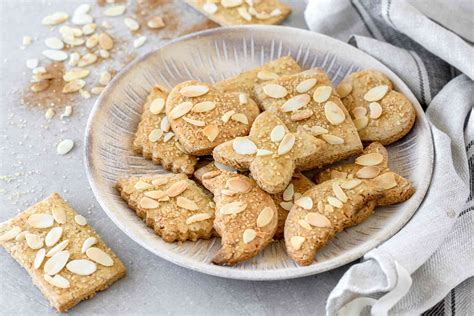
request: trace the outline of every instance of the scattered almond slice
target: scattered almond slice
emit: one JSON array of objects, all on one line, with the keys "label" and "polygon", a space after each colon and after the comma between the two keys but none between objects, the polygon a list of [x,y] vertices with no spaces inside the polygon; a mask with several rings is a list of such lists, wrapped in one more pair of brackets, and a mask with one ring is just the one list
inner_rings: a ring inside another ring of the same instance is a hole
[{"label": "scattered almond slice", "polygon": [[90,247],[86,252],[87,257],[93,261],[100,264],[104,266],[112,266],[113,264],[113,259],[105,252],[98,248],[94,247]]},{"label": "scattered almond slice", "polygon": [[284,201],[291,201],[293,199],[294,193],[294,186],[291,182],[283,192],[282,196]]},{"label": "scattered almond slice", "polygon": [[152,187],[153,186],[148,183],[144,181],[139,180],[136,184],[135,182],[134,189],[138,191],[145,190]]},{"label": "scattered almond slice", "polygon": [[249,192],[251,188],[251,184],[247,181],[239,177],[235,177],[228,179],[226,182],[226,187],[231,190],[235,192],[241,193],[245,193]]},{"label": "scattered almond slice", "polygon": [[208,13],[211,14],[213,14],[217,12],[218,8],[214,3],[210,2],[206,2],[203,6],[203,10]]},{"label": "scattered almond slice", "polygon": [[154,191],[150,191],[144,192],[144,195],[155,200],[160,201],[169,200],[169,198],[165,192],[161,190],[152,190]]},{"label": "scattered almond slice", "polygon": [[231,116],[231,119],[237,122],[239,122],[243,124],[247,125],[249,124],[248,119],[246,115],[242,113],[236,113]]},{"label": "scattered almond slice", "polygon": [[125,17],[127,18],[124,18],[124,23],[129,30],[134,32],[139,30],[140,26],[140,24],[134,19],[129,17]]},{"label": "scattered almond slice", "polygon": [[221,0],[221,5],[226,8],[232,8],[237,7],[243,4],[243,0]]},{"label": "scattered almond slice", "polygon": [[338,199],[334,197],[330,196],[327,199],[328,203],[332,206],[337,208],[341,208],[343,207],[343,203]]},{"label": "scattered almond slice", "polygon": [[352,179],[354,180],[349,180],[341,184],[341,187],[345,189],[352,189],[358,186],[363,181],[356,179]]},{"label": "scattered almond slice", "polygon": [[68,58],[68,54],[66,52],[58,50],[44,50],[42,53],[44,56],[51,60],[56,61],[63,61],[67,59]]},{"label": "scattered almond slice", "polygon": [[180,94],[186,97],[196,97],[204,95],[208,93],[209,89],[209,87],[204,85],[195,85],[191,86],[186,86],[182,88],[181,87]]},{"label": "scattered almond slice", "polygon": [[74,68],[71,70],[66,72],[63,76],[63,80],[67,82],[85,78],[90,74],[90,71],[86,69],[78,68]]},{"label": "scattered almond slice", "polygon": [[340,144],[344,144],[344,139],[340,137],[330,134],[324,134],[320,136],[329,144],[336,145]]},{"label": "scattered almond slice", "polygon": [[174,137],[174,133],[172,132],[168,132],[163,138],[163,142],[165,143],[172,139]]},{"label": "scattered almond slice", "polygon": [[56,50],[60,50],[64,48],[64,44],[62,40],[56,37],[48,37],[50,38],[46,38],[44,42],[47,47]]},{"label": "scattered almond slice", "polygon": [[104,13],[105,16],[113,17],[123,15],[126,9],[126,6],[124,5],[116,5],[111,7],[110,7],[105,10]]},{"label": "scattered almond slice", "polygon": [[312,230],[312,228],[308,223],[306,220],[300,219],[298,222],[299,225],[308,230]]},{"label": "scattered almond slice", "polygon": [[220,213],[224,215],[228,215],[237,214],[244,211],[247,207],[247,203],[240,201],[236,201],[238,202],[233,202],[223,205],[220,209]]},{"label": "scattered almond slice", "polygon": [[78,91],[84,87],[86,83],[84,80],[80,79],[76,79],[69,82],[65,85],[64,86],[62,92],[65,93],[73,93]]},{"label": "scattered almond slice", "polygon": [[382,154],[378,153],[371,153],[363,155],[362,155],[356,158],[355,163],[359,165],[366,166],[374,166],[379,164],[383,162],[384,158]]},{"label": "scattered almond slice", "polygon": [[97,267],[95,263],[89,260],[85,259],[78,259],[70,261],[66,265],[66,269],[71,272],[77,275],[86,276],[93,274],[97,269]]},{"label": "scattered almond slice", "polygon": [[112,77],[110,73],[108,71],[104,71],[100,74],[99,81],[100,84],[105,86],[106,85],[109,83]]},{"label": "scattered almond slice", "polygon": [[269,224],[272,220],[274,216],[274,212],[272,208],[270,207],[265,207],[260,213],[258,217],[257,218],[257,227],[264,227]]},{"label": "scattered almond slice", "polygon": [[370,114],[370,118],[374,119],[378,119],[382,114],[382,109],[381,105],[377,102],[372,102],[369,104]]},{"label": "scattered almond slice", "polygon": [[343,98],[347,96],[351,93],[353,88],[351,83],[349,83],[345,82],[347,83],[342,83],[338,85],[336,89],[338,94],[339,94],[340,98]]},{"label": "scattered almond slice", "polygon": [[149,107],[150,112],[153,114],[159,114],[163,111],[165,103],[165,99],[163,98],[158,98],[153,100]]},{"label": "scattered almond slice", "polygon": [[312,79],[307,79],[299,83],[296,87],[296,91],[299,93],[305,93],[314,87],[317,82],[318,81],[314,78],[310,78]]},{"label": "scattered almond slice", "polygon": [[233,110],[231,110],[226,112],[222,115],[221,120],[225,123],[227,123],[230,119],[233,114],[235,114],[235,111]]},{"label": "scattered almond slice", "polygon": [[300,236],[293,236],[292,238],[291,236],[290,242],[294,250],[300,250],[305,240],[305,238]]},{"label": "scattered almond slice", "polygon": [[264,81],[279,79],[279,75],[273,72],[262,70],[257,73],[257,78]]},{"label": "scattered almond slice", "polygon": [[219,133],[219,130],[217,126],[213,125],[207,125],[203,130],[203,134],[207,137],[210,142],[214,141],[217,137]]},{"label": "scattered almond slice", "polygon": [[351,112],[354,118],[356,118],[365,117],[367,113],[367,109],[365,107],[357,106],[359,107],[355,107]]},{"label": "scattered almond slice", "polygon": [[364,96],[364,100],[371,102],[378,101],[382,99],[386,94],[388,91],[389,87],[386,85],[380,85],[370,89]]},{"label": "scattered almond slice", "polygon": [[257,235],[256,231],[252,229],[246,229],[243,234],[243,242],[246,244],[248,244],[254,240]]},{"label": "scattered almond slice", "polygon": [[257,151],[257,147],[253,141],[246,137],[236,137],[233,142],[233,148],[236,153],[244,155],[251,155],[256,153]]},{"label": "scattered almond slice", "polygon": [[324,107],[325,115],[328,121],[333,125],[338,125],[345,121],[345,114],[341,108],[335,103],[331,101],[328,102],[326,102]]},{"label": "scattered almond slice", "polygon": [[178,196],[176,202],[179,207],[189,210],[194,211],[199,209],[199,207],[194,201],[184,197],[180,196]]},{"label": "scattered almond slice", "polygon": [[324,102],[328,100],[332,93],[332,87],[330,86],[320,86],[316,88],[313,94],[313,100],[316,102],[320,103]]},{"label": "scattered almond slice", "polygon": [[77,66],[79,67],[83,67],[88,66],[95,63],[97,61],[97,57],[96,55],[91,53],[87,53],[86,55],[82,56],[78,62]]},{"label": "scattered almond slice", "polygon": [[243,105],[248,103],[248,98],[247,94],[243,93],[239,93],[239,102],[242,106]]},{"label": "scattered almond slice", "polygon": [[146,197],[142,197],[139,203],[140,207],[144,209],[153,209],[158,208],[159,204],[158,202],[152,199],[145,196]]},{"label": "scattered almond slice", "polygon": [[279,155],[283,155],[291,151],[295,143],[296,139],[295,135],[293,134],[286,134],[280,143],[278,148],[277,153]]},{"label": "scattered almond slice", "polygon": [[316,136],[322,135],[323,134],[327,134],[329,131],[326,129],[320,126],[312,126],[310,129],[310,131],[311,135]]},{"label": "scattered almond slice", "polygon": [[50,84],[51,83],[47,80],[41,80],[43,81],[36,82],[31,85],[31,91],[35,92],[36,93],[41,92],[49,88]]},{"label": "scattered almond slice", "polygon": [[375,178],[380,173],[380,169],[378,167],[374,166],[367,166],[362,168],[357,171],[356,176],[361,179],[368,179]]},{"label": "scattered almond slice", "polygon": [[134,40],[133,44],[134,48],[138,48],[144,45],[147,40],[147,37],[145,36],[140,36],[140,37]]},{"label": "scattered almond slice", "polygon": [[0,237],[0,241],[5,242],[3,241],[8,241],[13,239],[21,232],[21,228],[17,226],[15,226],[10,229],[2,234]]},{"label": "scattered almond slice", "polygon": [[203,221],[211,218],[211,215],[207,213],[198,213],[200,214],[195,214],[191,216],[186,219],[186,224],[189,225],[194,223]]},{"label": "scattered almond slice", "polygon": [[160,129],[153,129],[148,136],[148,140],[154,143],[155,142],[156,142],[160,139],[163,134],[163,131]]},{"label": "scattered almond slice", "polygon": [[290,118],[291,118],[292,121],[300,121],[309,118],[313,115],[313,111],[309,109],[304,109],[306,110],[300,110],[293,112],[293,113]]},{"label": "scattered almond slice", "polygon": [[306,222],[315,227],[323,228],[327,227],[331,227],[331,223],[327,217],[321,214],[313,212],[306,214],[305,218]]},{"label": "scattered almond slice", "polygon": [[53,227],[48,233],[45,238],[45,244],[47,247],[51,247],[55,245],[60,239],[62,235],[63,230],[62,227]]},{"label": "scattered almond slice", "polygon": [[187,122],[192,125],[202,127],[206,125],[207,124],[203,121],[197,120],[184,116],[183,115],[183,120]]},{"label": "scattered almond slice", "polygon": [[276,125],[272,130],[270,134],[270,138],[272,142],[279,142],[282,140],[285,135],[285,129],[283,125]]},{"label": "scattered almond slice", "polygon": [[252,16],[245,7],[240,7],[237,9],[240,16],[245,20],[249,22],[252,20]]},{"label": "scattered almond slice", "polygon": [[196,104],[192,107],[191,111],[197,113],[201,113],[210,111],[214,109],[215,109],[216,105],[215,102],[209,101],[204,101]]},{"label": "scattered almond slice", "polygon": [[33,264],[33,268],[36,270],[40,267],[44,260],[46,252],[44,248],[41,248],[36,252]]},{"label": "scattered almond slice", "polygon": [[85,226],[87,223],[87,221],[85,217],[81,215],[76,215],[74,218],[75,222],[79,225],[81,226]]},{"label": "scattered almond slice", "polygon": [[54,275],[58,273],[63,269],[67,262],[70,256],[70,255],[69,251],[65,250],[57,253],[47,260],[45,264],[43,269],[46,274],[50,275]]},{"label": "scattered almond slice", "polygon": [[187,114],[192,109],[193,105],[191,102],[184,102],[182,103],[181,103],[172,109],[168,116],[170,120],[171,119],[177,119]]},{"label": "scattered almond slice", "polygon": [[52,215],[44,213],[37,213],[29,216],[27,220],[28,223],[31,227],[36,228],[42,229],[51,227],[54,223],[54,218]]},{"label": "scattered almond slice", "polygon": [[182,180],[182,181],[177,182],[172,185],[166,190],[166,194],[170,197],[176,197],[187,189],[188,185],[186,181]]},{"label": "scattered almond slice", "polygon": [[303,209],[310,210],[313,206],[313,202],[311,198],[306,196],[304,196],[295,201],[295,205],[296,205],[303,208]]},{"label": "scattered almond slice", "polygon": [[388,190],[398,185],[397,184],[394,173],[390,172],[388,172],[381,175],[374,179],[378,185],[380,185],[384,190]]},{"label": "scattered almond slice", "polygon": [[274,152],[264,149],[258,149],[256,155],[257,156],[266,156],[274,154],[272,153]]},{"label": "scattered almond slice", "polygon": [[111,36],[108,34],[104,32],[105,33],[100,33],[99,36],[98,40],[99,42],[99,46],[103,49],[107,50],[111,50],[113,48],[114,44],[114,42]]},{"label": "scattered almond slice", "polygon": [[284,112],[290,112],[298,110],[302,108],[307,105],[310,101],[311,97],[307,94],[301,94],[293,97],[289,99],[282,105],[281,110]]},{"label": "scattered almond slice", "polygon": [[67,13],[63,12],[56,12],[42,19],[42,24],[45,25],[51,26],[63,23],[64,22],[69,18],[69,15]]},{"label": "scattered almond slice", "polygon": [[157,16],[152,18],[147,22],[147,26],[152,29],[160,29],[166,26],[162,18]]},{"label": "scattered almond slice", "polygon": [[50,284],[56,287],[64,289],[70,287],[70,282],[65,278],[60,275],[54,275],[53,277],[47,274],[44,274],[44,279]]},{"label": "scattered almond slice", "polygon": [[280,85],[276,84],[268,84],[263,87],[263,92],[268,96],[274,98],[281,98],[285,97],[288,93],[287,89],[284,87]]},{"label": "scattered almond slice", "polygon": [[82,245],[81,249],[81,253],[85,253],[89,248],[97,243],[97,239],[94,237],[88,237],[84,242]]},{"label": "scattered almond slice", "polygon": [[282,202],[280,202],[280,206],[284,209],[288,211],[290,211],[290,210],[293,206],[293,202],[289,201],[284,202],[286,201]]},{"label": "scattered almond slice", "polygon": [[364,129],[366,127],[367,127],[369,120],[366,116],[361,116],[363,117],[359,117],[353,120],[355,126],[358,131]]},{"label": "scattered almond slice", "polygon": [[46,253],[46,257],[51,257],[55,255],[57,253],[65,249],[69,243],[69,240],[65,240],[56,245],[52,248]]},{"label": "scattered almond slice", "polygon": [[162,131],[165,132],[169,132],[170,128],[170,124],[169,120],[167,116],[166,116],[161,120],[160,125],[160,129],[164,130]]},{"label": "scattered almond slice", "polygon": [[344,203],[347,202],[348,198],[344,191],[342,189],[337,183],[333,183],[332,186],[333,192],[338,199],[342,202]]}]

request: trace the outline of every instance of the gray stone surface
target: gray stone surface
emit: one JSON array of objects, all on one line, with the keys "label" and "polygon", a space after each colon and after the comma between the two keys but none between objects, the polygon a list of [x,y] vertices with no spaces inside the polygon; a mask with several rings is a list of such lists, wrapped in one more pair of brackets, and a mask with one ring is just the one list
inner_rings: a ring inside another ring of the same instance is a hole
[{"label": "gray stone surface", "polygon": [[[176,266],[153,255],[131,240],[112,223],[98,205],[89,187],[84,170],[83,155],[83,136],[87,118],[95,98],[84,100],[80,98],[69,103],[75,109],[71,118],[60,119],[61,109],[50,122],[44,118],[45,108],[22,106],[21,101],[30,78],[30,70],[26,68],[25,61],[29,58],[40,58],[43,65],[47,62],[41,55],[44,38],[57,34],[57,30],[50,30],[40,24],[42,17],[59,10],[71,13],[77,5],[88,1],[73,1],[1,0],[0,5],[0,33],[1,47],[0,70],[1,75],[0,96],[0,221],[4,221],[55,191],[60,192],[76,210],[85,215],[89,221],[123,260],[128,269],[128,275],[106,291],[72,309],[71,314],[186,314],[201,315],[264,314],[287,315],[323,314],[326,298],[347,267],[343,267],[323,274],[300,279],[274,282],[254,282],[227,280],[198,273]],[[2,249],[0,253],[0,314],[55,314],[37,288],[33,286],[26,272]],[[140,49],[133,49],[130,35],[123,24],[123,17],[111,19],[114,27],[109,33],[121,38],[121,46],[111,65],[118,70],[124,65],[116,60],[123,60],[131,51],[139,55],[156,48],[166,41],[157,33],[147,33],[148,43]],[[201,16],[180,1],[175,1],[175,8],[181,17],[178,27],[184,28],[204,20]],[[295,9],[293,14],[284,25],[305,28],[303,16],[304,0],[285,1]],[[65,156],[57,156],[56,145],[63,138],[72,138],[76,145],[72,152]],[[24,50],[20,49],[22,38],[25,34],[35,37],[34,44]],[[108,61],[93,68],[95,74],[110,66]],[[97,17],[101,9],[95,5],[92,14]],[[133,10],[128,9],[127,15],[133,14]]]}]

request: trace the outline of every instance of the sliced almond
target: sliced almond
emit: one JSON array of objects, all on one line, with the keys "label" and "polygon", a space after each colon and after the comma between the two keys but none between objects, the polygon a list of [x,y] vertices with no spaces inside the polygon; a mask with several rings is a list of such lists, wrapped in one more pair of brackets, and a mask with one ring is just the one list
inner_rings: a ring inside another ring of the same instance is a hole
[{"label": "sliced almond", "polygon": [[317,79],[313,78],[309,79],[307,79],[299,83],[296,87],[296,91],[299,93],[305,93],[314,87],[314,86],[317,82]]},{"label": "sliced almond", "polygon": [[90,247],[86,252],[87,257],[93,261],[100,264],[104,266],[112,266],[113,264],[113,260],[110,255],[107,254],[107,253],[100,249],[95,247]]},{"label": "sliced almond", "polygon": [[284,202],[280,202],[280,206],[284,209],[288,211],[290,211],[293,206],[293,202],[289,201],[285,202],[284,200]]},{"label": "sliced almond", "polygon": [[369,122],[369,119],[365,116],[361,117],[359,117],[353,120],[355,126],[358,131],[362,130],[362,129],[366,128]]},{"label": "sliced almond", "polygon": [[102,71],[99,77],[99,83],[104,86],[106,86],[110,81],[112,77],[110,73],[107,71]]},{"label": "sliced almond", "polygon": [[323,201],[320,200],[317,205],[318,210],[321,212],[325,211],[324,210],[324,205]]},{"label": "sliced almond", "polygon": [[44,260],[46,252],[44,248],[41,248],[36,252],[33,264],[33,267],[35,270],[39,268]]},{"label": "sliced almond", "polygon": [[383,162],[384,158],[382,154],[378,153],[368,153],[370,154],[365,154],[360,156],[356,158],[355,163],[359,165],[366,166],[374,166],[379,164]]},{"label": "sliced almond", "polygon": [[324,109],[325,111],[325,115],[328,121],[333,125],[338,125],[342,123],[345,119],[345,114],[343,110],[335,103],[331,101],[325,103]]},{"label": "sliced almond", "polygon": [[78,259],[70,261],[66,265],[66,269],[75,274],[83,276],[87,276],[93,274],[97,269],[97,267],[95,263],[89,260],[85,259]]},{"label": "sliced almond", "polygon": [[58,50],[46,50],[42,52],[43,55],[49,59],[55,61],[63,61],[67,59],[68,58],[68,54],[66,52]]},{"label": "sliced almond", "polygon": [[332,93],[332,87],[330,86],[320,86],[316,88],[313,94],[313,100],[316,102],[320,103],[324,102],[328,100]]},{"label": "sliced almond", "polygon": [[341,208],[343,207],[343,203],[338,199],[334,197],[330,196],[327,199],[328,203],[332,206],[337,208]]},{"label": "sliced almond", "polygon": [[372,102],[381,100],[386,94],[388,91],[389,87],[386,85],[380,85],[370,89],[364,96],[364,99],[367,101]]},{"label": "sliced almond", "polygon": [[390,172],[387,172],[375,178],[374,181],[385,190],[387,190],[395,187],[397,184],[394,173]]},{"label": "sliced almond", "polygon": [[249,123],[248,119],[246,115],[242,113],[236,113],[231,116],[231,119],[237,122],[239,122],[243,124],[248,125]]},{"label": "sliced almond", "polygon": [[262,70],[264,71],[259,71],[257,74],[257,78],[264,81],[279,79],[279,75],[273,72]]},{"label": "sliced almond", "polygon": [[270,134],[270,138],[272,142],[279,142],[282,140],[285,135],[285,129],[283,125],[276,125],[272,130]]},{"label": "sliced almond", "polygon": [[165,143],[172,139],[174,137],[174,133],[173,132],[169,132],[165,134],[163,138],[163,142]]},{"label": "sliced almond", "polygon": [[381,105],[377,102],[372,102],[369,104],[370,114],[370,118],[374,119],[378,119],[382,114],[382,109]]},{"label": "sliced almond", "polygon": [[185,121],[192,125],[200,127],[202,127],[206,125],[207,124],[203,121],[198,120],[194,119],[184,116],[183,119]]},{"label": "sliced almond", "polygon": [[185,209],[194,211],[199,209],[199,207],[194,201],[184,197],[180,196],[178,196],[176,201],[177,205],[178,206]]},{"label": "sliced almond", "polygon": [[93,48],[98,45],[99,41],[99,36],[98,34],[94,34],[87,38],[85,45],[87,48]]},{"label": "sliced almond", "polygon": [[264,149],[258,149],[256,155],[257,156],[266,156],[274,154],[272,153],[274,152]]},{"label": "sliced almond", "polygon": [[236,153],[244,155],[251,155],[256,153],[257,151],[257,147],[253,141],[252,141],[247,137],[236,137],[233,142],[233,148]]},{"label": "sliced almond", "polygon": [[221,5],[226,8],[233,8],[242,5],[243,1],[244,0],[221,0]]},{"label": "sliced almond", "polygon": [[229,121],[231,117],[235,112],[234,110],[231,110],[226,112],[222,115],[221,120],[225,123],[227,123]]},{"label": "sliced almond", "polygon": [[320,126],[315,125],[310,128],[310,131],[311,135],[316,136],[318,136],[323,134],[327,134],[328,132],[328,130]]},{"label": "sliced almond", "polygon": [[72,70],[65,73],[63,77],[63,80],[68,82],[70,81],[74,81],[74,80],[86,78],[90,73],[90,71],[86,69],[78,68],[73,68]]},{"label": "sliced almond", "polygon": [[[62,40],[56,37],[50,37],[45,39],[45,45],[49,48],[57,50],[60,50],[64,48],[64,44]],[[34,68],[37,66],[33,67]]]},{"label": "sliced almond", "polygon": [[298,222],[299,225],[308,230],[312,230],[312,228],[308,223],[306,220],[300,219]]},{"label": "sliced almond", "polygon": [[161,176],[157,177],[152,180],[152,184],[155,185],[159,186],[162,185],[167,184],[169,181],[169,179],[165,177],[159,177]]},{"label": "sliced almond", "polygon": [[130,31],[134,31],[132,32],[139,30],[140,26],[140,24],[134,19],[127,17],[125,18],[124,19],[124,23]]},{"label": "sliced almond", "polygon": [[336,90],[341,99],[347,96],[351,93],[353,88],[351,83],[347,82],[342,82],[337,86]]},{"label": "sliced almond", "polygon": [[181,180],[171,185],[166,191],[167,196],[171,197],[175,197],[179,195],[185,191],[188,187],[188,184],[186,180]]},{"label": "sliced almond", "polygon": [[52,248],[46,253],[46,257],[51,257],[55,255],[57,253],[65,249],[69,243],[69,240],[64,240]]},{"label": "sliced almond", "polygon": [[63,93],[71,93],[76,92],[83,88],[85,85],[86,84],[84,80],[78,79],[68,82],[66,85],[65,84],[62,90]]},{"label": "sliced almond", "polygon": [[85,226],[87,223],[87,221],[85,217],[79,214],[75,216],[74,219],[77,224],[81,226]]},{"label": "sliced almond", "polygon": [[312,116],[313,115],[313,111],[309,109],[304,109],[306,110],[301,110],[293,112],[290,118],[291,118],[292,121],[300,121],[308,118]]},{"label": "sliced almond", "polygon": [[137,38],[133,41],[133,46],[134,48],[138,48],[142,46],[146,43],[147,39],[147,37],[145,36],[141,36]]},{"label": "sliced almond", "polygon": [[274,214],[274,212],[272,208],[270,207],[265,207],[260,213],[257,219],[257,227],[263,227],[267,225],[272,221]]},{"label": "sliced almond", "polygon": [[248,98],[247,94],[243,93],[239,93],[239,101],[240,105],[243,105],[248,103]]},{"label": "sliced almond", "polygon": [[308,210],[312,209],[313,205],[313,202],[311,198],[312,197],[304,196],[295,201],[295,205],[296,205],[303,208],[304,209]]},{"label": "sliced almond", "polygon": [[290,240],[291,245],[294,250],[300,250],[305,240],[305,238],[300,236],[292,236]]},{"label": "sliced almond", "polygon": [[36,93],[41,92],[49,88],[50,84],[49,80],[41,80],[43,81],[36,82],[32,84],[30,89],[32,89],[30,90]]},{"label": "sliced almond", "polygon": [[165,118],[164,116],[160,122],[160,129],[164,131],[162,132],[169,132],[170,128],[170,125],[169,120],[167,116],[165,116]]},{"label": "sliced almond", "polygon": [[73,149],[74,145],[74,141],[70,139],[65,139],[58,143],[56,150],[57,154],[61,155],[65,155],[71,151]]},{"label": "sliced almond", "polygon": [[190,111],[197,113],[207,112],[213,110],[216,106],[215,102],[209,101],[202,101],[204,102],[200,102],[193,106],[192,110]]},{"label": "sliced almond", "polygon": [[279,16],[283,13],[282,12],[279,8],[276,8],[272,10],[270,14],[270,16],[275,17]]},{"label": "sliced almond", "polygon": [[282,196],[284,201],[289,201],[293,199],[294,193],[294,186],[291,182],[283,192]]},{"label": "sliced almond", "polygon": [[65,250],[57,253],[47,260],[45,264],[43,269],[46,274],[50,275],[54,275],[58,273],[63,269],[67,262],[70,256],[70,255],[69,251]]},{"label": "sliced almond", "polygon": [[194,85],[190,86],[186,86],[182,88],[181,87],[180,94],[186,97],[196,97],[204,95],[208,93],[209,91],[209,87],[204,85]]},{"label": "sliced almond", "polygon": [[114,44],[114,42],[111,36],[108,34],[104,32],[99,35],[99,46],[103,49],[107,50],[111,50],[113,48]]},{"label": "sliced almond", "polygon": [[315,227],[323,228],[326,227],[331,227],[331,223],[328,218],[323,215],[319,213],[313,212],[306,214],[305,218],[306,222]]},{"label": "sliced almond", "polygon": [[233,202],[223,205],[220,209],[220,213],[224,215],[238,214],[239,213],[243,211],[247,208],[247,203],[239,201],[235,202]]},{"label": "sliced almond", "polygon": [[249,181],[243,178],[239,177],[232,177],[226,181],[226,187],[231,190],[235,192],[242,193],[247,193],[251,190],[252,186]]},{"label": "sliced almond", "polygon": [[140,180],[136,182],[134,186],[134,189],[138,191],[144,190],[152,187],[152,185],[144,181]]},{"label": "sliced almond", "polygon": [[68,19],[69,15],[67,13],[63,12],[56,12],[52,14],[43,18],[41,23],[44,25],[52,26],[55,25],[60,24],[64,22]]},{"label": "sliced almond", "polygon": [[357,177],[363,179],[368,179],[376,177],[380,172],[380,170],[378,167],[374,166],[366,166],[368,167],[364,167],[358,170],[356,174]]},{"label": "sliced almond", "polygon": [[192,109],[193,105],[191,102],[184,102],[179,104],[171,110],[170,114],[168,115],[169,119],[177,119],[185,115]]},{"label": "sliced almond", "polygon": [[160,139],[163,134],[163,131],[160,129],[153,129],[148,136],[148,140],[151,142],[156,142]]},{"label": "sliced almond", "polygon": [[299,94],[289,99],[282,105],[281,110],[284,112],[290,112],[298,110],[302,108],[307,105],[310,101],[311,97],[307,94]]},{"label": "sliced almond", "polygon": [[353,117],[356,118],[365,117],[367,114],[367,109],[365,107],[359,106],[357,107],[355,107],[351,112]]},{"label": "sliced almond", "polygon": [[3,233],[0,237],[0,242],[8,241],[13,239],[19,235],[21,231],[21,228],[17,226],[13,226],[12,228]]},{"label": "sliced almond", "polygon": [[194,223],[203,221],[211,218],[211,215],[208,213],[198,213],[200,214],[195,214],[191,216],[186,219],[186,224],[189,225]]},{"label": "sliced almond", "polygon": [[164,191],[158,190],[154,190],[152,191],[143,192],[145,196],[155,200],[157,200],[159,201],[165,197],[168,197]]},{"label": "sliced almond", "polygon": [[53,227],[48,233],[45,238],[45,243],[47,247],[51,247],[55,245],[60,239],[62,235],[63,230],[62,227]]},{"label": "sliced almond", "polygon": [[89,35],[94,33],[97,27],[98,26],[94,23],[90,23],[83,26],[82,29],[84,35]]},{"label": "sliced almond", "polygon": [[206,136],[208,140],[212,142],[216,139],[219,134],[219,129],[217,126],[213,125],[207,125],[202,131],[204,135],[205,136]]},{"label": "sliced almond", "polygon": [[157,16],[152,18],[147,22],[147,26],[152,29],[159,29],[165,27],[165,24],[162,17]]},{"label": "sliced almond", "polygon": [[92,53],[87,53],[86,55],[82,56],[78,62],[77,66],[80,67],[84,67],[93,64],[97,61],[97,55],[96,55]]},{"label": "sliced almond", "polygon": [[360,184],[362,183],[362,181],[357,179],[352,179],[354,180],[349,180],[341,184],[341,187],[345,189],[352,189],[356,187]]},{"label": "sliced almond", "polygon": [[337,183],[333,183],[332,186],[333,192],[334,194],[340,201],[344,203],[347,202],[348,198],[344,191],[342,189]]},{"label": "sliced almond", "polygon": [[119,16],[125,13],[126,7],[125,5],[116,5],[108,8],[104,11],[104,15],[110,17]]},{"label": "sliced almond", "polygon": [[34,228],[38,228],[42,229],[44,228],[48,228],[52,226],[54,222],[54,218],[52,215],[43,213],[36,213],[38,214],[34,214],[30,215],[27,221],[30,226]]},{"label": "sliced almond", "polygon": [[[237,9],[240,16],[245,20],[250,22],[252,20],[252,16],[245,7],[240,7]],[[264,78],[263,80],[265,80]]]},{"label": "sliced almond", "polygon": [[243,241],[245,244],[249,244],[251,242],[255,239],[257,235],[255,230],[251,229],[246,229],[243,234]]},{"label": "sliced almond", "polygon": [[344,143],[344,139],[340,137],[330,134],[324,134],[320,136],[329,144],[335,145],[342,144]]},{"label": "sliced almond", "polygon": [[97,243],[97,239],[94,237],[88,237],[83,243],[81,249],[81,253],[85,253],[87,250],[88,249]]},{"label": "sliced almond", "polygon": [[140,207],[144,209],[153,209],[158,208],[159,204],[158,202],[153,199],[150,198],[145,196],[146,197],[142,197],[139,203]]},{"label": "sliced almond", "polygon": [[280,143],[278,148],[277,153],[279,155],[283,155],[291,151],[295,143],[296,139],[295,135],[293,134],[286,134]]},{"label": "sliced almond", "polygon": [[54,275],[53,277],[47,274],[44,274],[44,279],[50,284],[56,287],[64,289],[70,287],[70,282],[65,278],[60,275]]},{"label": "sliced almond", "polygon": [[285,97],[288,93],[287,89],[284,87],[278,84],[268,84],[263,87],[263,92],[268,96],[274,98],[281,98]]}]

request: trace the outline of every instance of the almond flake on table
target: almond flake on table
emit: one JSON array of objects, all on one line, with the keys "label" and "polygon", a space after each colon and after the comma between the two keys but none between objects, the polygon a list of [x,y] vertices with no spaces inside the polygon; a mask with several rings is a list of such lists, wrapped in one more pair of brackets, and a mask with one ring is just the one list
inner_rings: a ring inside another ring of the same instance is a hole
[{"label": "almond flake on table", "polygon": [[111,78],[111,74],[107,71],[105,71],[100,74],[99,81],[100,84],[105,86],[106,85],[110,82]]},{"label": "almond flake on table", "polygon": [[56,61],[63,61],[67,59],[68,58],[68,54],[66,52],[58,50],[44,50],[42,53],[44,56],[51,60]]},{"label": "almond flake on table", "polygon": [[31,36],[23,36],[22,41],[22,45],[24,46],[28,46],[32,44],[33,40]]},{"label": "almond flake on table", "polygon": [[64,48],[64,44],[62,40],[56,37],[48,37],[50,38],[46,38],[44,42],[47,47],[56,50],[60,50]]},{"label": "almond flake on table", "polygon": [[129,17],[125,17],[127,18],[124,18],[124,23],[130,31],[135,31],[139,30],[140,26],[140,24],[134,19]]},{"label": "almond flake on table", "polygon": [[43,18],[42,20],[42,24],[45,25],[52,26],[63,23],[64,22],[69,18],[69,15],[67,13],[63,12],[56,12],[52,14]]},{"label": "almond flake on table", "polygon": [[165,24],[162,18],[157,16],[152,18],[147,22],[147,26],[152,29],[159,29],[165,27]]},{"label": "almond flake on table", "polygon": [[147,39],[146,36],[142,36],[134,40],[133,44],[134,48],[138,48],[144,45]]},{"label": "almond flake on table", "polygon": [[104,11],[104,15],[106,16],[113,17],[123,15],[126,9],[126,6],[124,5],[116,5],[109,8],[108,8]]},{"label": "almond flake on table", "polygon": [[64,155],[68,153],[72,150],[74,146],[74,142],[70,139],[66,139],[62,141],[57,145],[57,154],[62,155]]},{"label": "almond flake on table", "polygon": [[76,14],[72,17],[71,21],[73,24],[78,25],[84,25],[92,23],[94,20],[95,19],[91,16],[87,14]]},{"label": "almond flake on table", "polygon": [[45,118],[48,119],[48,120],[53,118],[55,114],[55,112],[52,108],[48,108],[48,109],[45,113]]},{"label": "almond flake on table", "polygon": [[27,68],[32,69],[38,68],[37,67],[39,63],[38,59],[29,59],[26,62],[26,64]]},{"label": "almond flake on table", "polygon": [[64,111],[62,115],[61,113],[61,118],[68,117],[70,117],[72,113],[72,106],[68,105],[69,106],[66,106]]},{"label": "almond flake on table", "polygon": [[96,29],[97,25],[94,23],[91,23],[87,24],[82,27],[82,31],[84,35],[90,35],[94,33]]},{"label": "almond flake on table", "polygon": [[75,15],[88,14],[91,8],[91,5],[89,4],[81,4],[75,9],[73,15]]}]

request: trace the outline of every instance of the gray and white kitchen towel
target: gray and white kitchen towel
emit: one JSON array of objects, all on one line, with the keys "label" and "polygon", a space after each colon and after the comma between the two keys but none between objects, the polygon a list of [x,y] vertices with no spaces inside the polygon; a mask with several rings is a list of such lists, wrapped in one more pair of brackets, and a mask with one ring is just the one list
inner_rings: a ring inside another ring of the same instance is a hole
[{"label": "gray and white kitchen towel", "polygon": [[350,43],[379,60],[401,77],[414,93],[424,108],[432,130],[435,153],[434,171],[431,185],[423,202],[409,223],[391,238],[375,249],[366,254],[363,259],[348,270],[331,293],[326,304],[327,315],[358,315],[363,312],[378,315],[390,314],[465,315],[473,315],[474,263],[473,234],[474,208],[473,196],[474,178],[474,116],[473,112],[474,96],[474,0],[309,0],[305,13],[305,18],[310,30],[322,33]]}]

